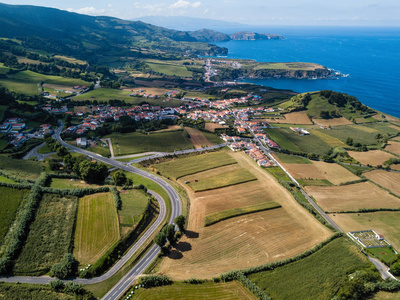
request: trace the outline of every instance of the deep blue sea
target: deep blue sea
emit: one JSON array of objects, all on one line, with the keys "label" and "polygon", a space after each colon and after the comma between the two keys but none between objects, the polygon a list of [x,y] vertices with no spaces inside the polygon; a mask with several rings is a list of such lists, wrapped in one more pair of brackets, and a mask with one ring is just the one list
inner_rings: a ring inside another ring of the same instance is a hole
[{"label": "deep blue sea", "polygon": [[277,79],[249,80],[245,81],[276,88],[289,89],[299,92],[314,91],[328,89],[346,93],[355,96],[363,103],[375,109],[395,116],[400,118],[400,27],[395,28],[339,27],[270,27],[266,28],[251,28],[250,31],[280,34],[284,36],[286,40],[248,41],[233,41],[216,43],[220,46],[229,48],[228,58],[252,59],[264,62],[308,62],[317,63],[339,71],[344,74],[349,74],[349,77],[332,80],[323,79],[319,80]]}]

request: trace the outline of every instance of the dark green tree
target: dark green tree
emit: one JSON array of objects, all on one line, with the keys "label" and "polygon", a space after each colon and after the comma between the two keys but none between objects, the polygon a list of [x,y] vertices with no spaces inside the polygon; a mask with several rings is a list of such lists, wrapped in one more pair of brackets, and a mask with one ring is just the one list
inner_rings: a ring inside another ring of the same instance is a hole
[{"label": "dark green tree", "polygon": [[162,232],[164,233],[170,243],[173,244],[175,241],[175,226],[173,224],[169,224],[164,227]]},{"label": "dark green tree", "polygon": [[102,184],[108,175],[108,169],[106,165],[102,163],[94,162],[87,160],[83,160],[83,161],[79,163],[79,175],[82,180],[89,183]]},{"label": "dark green tree", "polygon": [[182,215],[177,216],[174,220],[174,222],[178,227],[181,232],[183,232],[184,228],[185,222],[186,221],[184,216]]},{"label": "dark green tree", "polygon": [[71,253],[66,253],[60,263],[56,264],[52,266],[51,271],[52,276],[54,276],[61,279],[65,279],[74,275],[76,272],[77,263],[75,259]]},{"label": "dark green tree", "polygon": [[155,236],[154,241],[156,244],[162,248],[166,243],[166,237],[165,233],[161,231],[162,232],[160,232]]},{"label": "dark green tree", "polygon": [[112,176],[113,181],[115,185],[120,186],[124,185],[126,183],[127,179],[126,174],[121,170],[117,170],[119,171],[114,172]]}]

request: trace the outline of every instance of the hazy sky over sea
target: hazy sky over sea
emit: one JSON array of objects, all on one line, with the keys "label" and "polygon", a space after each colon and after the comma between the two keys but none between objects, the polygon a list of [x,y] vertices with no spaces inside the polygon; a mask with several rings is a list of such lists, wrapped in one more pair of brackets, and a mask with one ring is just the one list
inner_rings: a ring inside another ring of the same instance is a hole
[{"label": "hazy sky over sea", "polygon": [[65,1],[43,0],[6,0],[2,3],[15,4],[24,4],[53,7],[90,15],[101,15],[114,16],[119,18],[128,19],[151,15],[178,16],[184,16],[215,19],[253,25],[336,25],[345,26],[349,25],[360,26],[400,26],[400,0],[337,0],[333,1],[309,0],[221,0],[217,1],[213,0],[122,0],[115,1],[103,0],[71,0]]}]

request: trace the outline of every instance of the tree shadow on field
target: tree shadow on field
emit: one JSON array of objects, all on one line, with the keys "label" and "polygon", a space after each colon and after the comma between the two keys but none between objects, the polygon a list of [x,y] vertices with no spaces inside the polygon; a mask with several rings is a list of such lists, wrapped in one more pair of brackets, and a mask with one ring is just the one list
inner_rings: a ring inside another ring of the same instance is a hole
[{"label": "tree shadow on field", "polygon": [[168,257],[175,260],[178,260],[183,258],[183,254],[180,252],[176,250],[170,250]]},{"label": "tree shadow on field", "polygon": [[175,245],[175,249],[181,252],[184,252],[192,250],[192,247],[190,243],[186,242],[180,242]]},{"label": "tree shadow on field", "polygon": [[185,232],[186,237],[190,239],[198,238],[199,237],[199,233],[193,231],[187,230]]}]

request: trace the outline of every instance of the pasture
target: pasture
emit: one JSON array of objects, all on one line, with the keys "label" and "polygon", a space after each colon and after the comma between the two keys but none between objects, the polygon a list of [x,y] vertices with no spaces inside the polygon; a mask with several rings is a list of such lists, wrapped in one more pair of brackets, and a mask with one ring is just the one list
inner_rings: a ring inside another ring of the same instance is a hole
[{"label": "pasture", "polygon": [[265,203],[257,204],[238,208],[234,208],[207,215],[206,214],[205,221],[205,226],[209,226],[211,225],[227,219],[247,214],[250,214],[256,212],[268,210],[278,208],[282,206],[274,202],[267,202]]},{"label": "pasture", "polygon": [[189,127],[185,127],[184,130],[186,130],[190,137],[189,139],[190,141],[196,149],[207,147],[215,145],[214,143],[210,142],[200,130],[193,128]]},{"label": "pasture", "polygon": [[15,182],[9,178],[4,176],[0,175],[0,182],[9,183],[17,183]]},{"label": "pasture", "polygon": [[30,179],[35,180],[39,176],[43,169],[43,164],[39,162],[29,160],[13,159],[6,156],[8,155],[0,155],[0,169],[5,172],[11,175],[23,178],[24,179]]},{"label": "pasture", "polygon": [[122,235],[127,232],[131,229],[139,222],[140,218],[144,211],[147,205],[148,201],[148,196],[144,194],[141,190],[132,189],[128,190],[120,190],[120,195],[122,203],[121,209],[118,212],[119,223]]},{"label": "pasture", "polygon": [[158,152],[171,152],[189,149],[193,149],[193,146],[185,135],[185,131],[167,131],[167,132],[144,134],[136,132],[123,134],[113,134],[105,137],[112,139],[112,143],[115,156],[119,156],[153,151]]},{"label": "pasture", "polygon": [[319,206],[326,211],[330,212],[351,211],[356,211],[363,208],[400,208],[400,199],[391,195],[386,191],[380,188],[374,184],[369,182],[363,182],[342,186],[307,186],[306,189],[307,193],[315,198]]},{"label": "pasture", "polygon": [[[266,294],[274,299],[332,299],[344,279],[355,270],[369,267],[370,264],[365,257],[361,255],[355,245],[345,238],[337,238],[313,254],[301,260],[282,266],[270,271],[265,271],[249,275],[248,278],[258,285]],[[287,278],[290,278],[290,288],[288,288]]]},{"label": "pasture", "polygon": [[112,195],[109,193],[98,193],[80,198],[79,203],[74,242],[74,257],[79,261],[81,265],[93,264],[95,262],[114,244],[118,241],[120,237],[119,233],[118,218]]},{"label": "pasture", "polygon": [[328,163],[320,161],[312,161],[312,164],[283,164],[284,168],[296,179],[325,179],[335,185],[360,179],[360,178],[348,170],[341,166],[337,164],[333,163]]},{"label": "pasture", "polygon": [[257,298],[240,283],[236,281],[224,283],[216,283],[208,282],[197,285],[186,283],[177,282],[167,286],[144,289],[134,290],[134,299],[141,300],[161,300],[168,299],[172,300],[191,299],[205,300],[209,299],[222,300],[240,300],[244,299],[249,300],[254,300]]},{"label": "pasture", "polygon": [[353,139],[355,144],[356,143],[360,143],[366,145],[376,145],[377,143],[376,137],[375,139],[376,134],[372,134],[369,132],[365,130],[359,128],[360,126],[358,125],[356,126],[342,126],[334,127],[329,130],[324,130],[323,132],[333,137],[338,139],[344,143],[346,143],[348,137],[354,138]]},{"label": "pasture", "polygon": [[[331,232],[321,224],[300,206],[287,190],[282,187],[271,175],[260,168],[245,154],[241,152],[233,153],[229,153],[237,162],[240,167],[252,173],[258,180],[218,189],[194,193],[190,188],[186,188],[191,200],[189,221],[186,234],[171,252],[170,256],[163,261],[160,267],[160,272],[175,279],[202,278],[210,278],[230,270],[254,266],[287,258],[300,253],[312,247],[329,236]],[[265,203],[275,201],[283,207],[231,218],[206,227],[204,223],[205,216],[214,213],[218,213],[227,210]]]},{"label": "pasture", "polygon": [[321,139],[315,135],[311,135],[301,136],[288,128],[275,128],[273,129],[265,129],[265,132],[282,148],[292,151],[298,152],[300,151],[309,153],[324,154],[332,148],[328,144]]},{"label": "pasture", "polygon": [[98,185],[85,183],[84,181],[77,179],[56,178],[55,178],[52,178],[51,182],[50,187],[60,189],[65,189],[84,188],[96,188],[101,187]]},{"label": "pasture", "polygon": [[187,70],[186,67],[167,63],[153,63],[147,62],[147,65],[155,72],[164,74],[169,76],[190,77],[194,74],[193,73]]},{"label": "pasture", "polygon": [[359,162],[364,165],[369,165],[367,164],[374,166],[381,165],[386,161],[393,157],[393,158],[396,157],[386,152],[379,150],[372,150],[365,152],[351,151],[347,151],[349,155]]},{"label": "pasture", "polygon": [[300,111],[298,112],[293,112],[282,115],[283,117],[284,118],[268,119],[264,119],[264,121],[271,123],[276,123],[302,125],[311,125],[313,124],[310,120],[305,111]]},{"label": "pasture", "polygon": [[323,119],[319,119],[313,118],[312,120],[316,125],[328,127],[331,126],[331,127],[345,125],[349,125],[353,124],[352,122],[347,119],[343,117],[339,117],[341,118]]},{"label": "pasture", "polygon": [[400,228],[398,225],[398,221],[400,217],[400,211],[380,211],[376,212],[367,213],[333,214],[329,215],[345,232],[367,230],[374,229],[378,234],[382,234],[389,243],[393,245],[396,250],[400,250]]},{"label": "pasture", "polygon": [[0,245],[3,244],[3,240],[8,231],[9,228],[14,220],[19,207],[24,201],[29,194],[29,190],[25,190],[15,189],[4,187],[0,187],[0,193],[1,197],[0,202]]},{"label": "pasture", "polygon": [[16,261],[14,269],[14,273],[19,275],[22,274],[47,273],[54,264],[59,262],[65,254],[71,250],[73,235],[73,231],[75,220],[78,200],[76,197],[68,196],[63,197],[55,194],[44,194],[37,211],[35,219],[31,226],[27,239],[20,255]]},{"label": "pasture", "polygon": [[312,162],[306,158],[300,156],[286,155],[288,154],[278,153],[279,152],[272,154],[274,157],[278,159],[281,163],[294,164],[312,164]]},{"label": "pasture", "polygon": [[389,190],[393,193],[399,196],[400,196],[400,173],[396,172],[390,172],[382,170],[375,170],[363,174],[365,177],[380,185],[385,188]]},{"label": "pasture", "polygon": [[236,164],[234,165],[226,166],[215,169],[210,170],[199,173],[181,178],[181,181],[190,181],[189,186],[194,192],[198,192],[230,186],[255,180],[258,180],[252,173],[241,167]]},{"label": "pasture", "polygon": [[[216,168],[236,163],[236,161],[224,151],[215,152],[192,156],[184,158],[180,158],[170,161],[158,164],[154,166],[162,175],[170,178],[177,179],[181,177]],[[197,163],[201,160],[201,164]]]},{"label": "pasture", "polygon": [[318,130],[320,129],[314,130],[314,129],[309,132],[322,140],[326,143],[331,147],[333,148],[338,147],[345,147],[347,146],[345,143],[338,139],[326,133],[325,130]]}]

